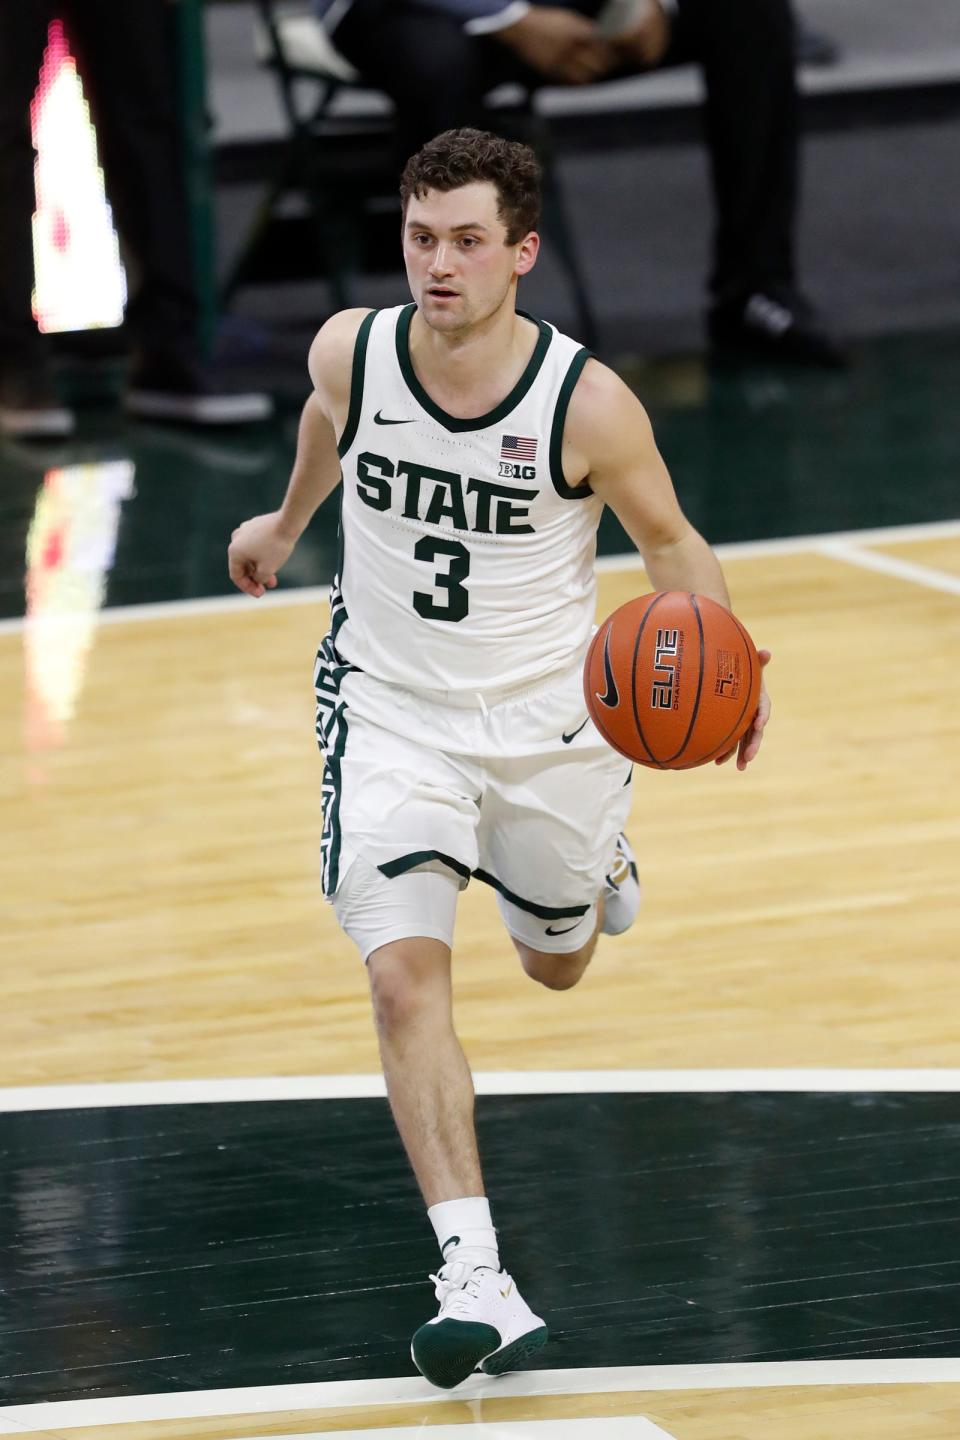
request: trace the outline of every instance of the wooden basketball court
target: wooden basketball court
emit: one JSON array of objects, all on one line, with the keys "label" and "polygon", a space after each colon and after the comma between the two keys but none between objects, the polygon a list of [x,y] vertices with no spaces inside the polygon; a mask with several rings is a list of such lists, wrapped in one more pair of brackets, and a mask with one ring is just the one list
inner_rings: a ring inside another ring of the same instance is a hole
[{"label": "wooden basketball court", "polygon": [[[492,894],[474,882],[461,898],[455,963],[458,1030],[476,1072],[944,1070],[920,1087],[954,1093],[960,1068],[960,971],[957,967],[960,761],[960,523],[729,548],[721,554],[737,613],[774,658],[767,673],[775,711],[759,761],[742,775],[730,766],[676,774],[636,772],[631,833],[646,893],[639,923],[625,937],[602,944],[582,984],[571,992],[548,992],[525,978],[500,927]],[[112,612],[82,628],[71,617],[33,616],[0,632],[3,833],[0,884],[5,900],[8,966],[0,1061],[7,1110],[50,1110],[37,1087],[120,1086],[103,1105],[124,1104],[123,1087],[140,1082],[376,1074],[379,1068],[362,966],[318,893],[320,761],[313,740],[310,664],[327,617],[320,601],[294,591],[283,597]],[[673,1440],[925,1440],[960,1434],[960,1360],[908,1358],[950,1355],[922,1314],[891,1359],[875,1349],[865,1372],[828,1370],[857,1355],[852,1322],[839,1348],[797,1357],[783,1341],[781,1384],[768,1364],[727,1362],[709,1384],[709,1355],[672,1389],[668,1367],[621,1360],[602,1373],[543,1351],[542,1367],[443,1396],[406,1369],[354,1385],[343,1404],[329,1382],[293,1396],[251,1389],[244,1373],[215,1388],[191,1359],[157,1366],[128,1386],[119,1325],[116,1372],[99,1352],[89,1390],[66,1337],[52,1348],[70,1377],[34,1387],[7,1364],[0,1434],[95,1435],[106,1440],[228,1440],[335,1433],[461,1434],[522,1440],[664,1435]],[[600,614],[649,587],[637,567],[601,561]],[[924,1262],[930,1283],[957,1307],[957,1263],[946,1248]],[[38,1185],[30,1192],[56,1234],[58,1196]],[[10,1341],[37,1322],[16,1307],[2,1312]],[[870,1084],[871,1094],[900,1089],[893,1073]],[[872,1262],[878,1272],[897,1263],[880,1245]],[[179,1352],[174,1325],[155,1355]],[[82,1303],[60,1329],[84,1324]],[[942,1177],[956,1175],[955,1160],[943,1154]]]}]

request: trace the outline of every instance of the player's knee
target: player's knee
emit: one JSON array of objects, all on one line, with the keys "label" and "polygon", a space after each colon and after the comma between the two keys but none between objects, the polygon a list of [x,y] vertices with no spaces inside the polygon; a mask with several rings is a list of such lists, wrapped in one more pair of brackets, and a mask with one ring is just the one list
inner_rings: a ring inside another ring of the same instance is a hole
[{"label": "player's knee", "polygon": [[552,990],[568,990],[577,984],[583,975],[589,955],[587,948],[568,954],[556,954],[536,951],[526,946],[518,946],[524,971],[530,978]]},{"label": "player's knee", "polygon": [[380,975],[376,979],[371,971],[371,996],[375,1024],[378,1034],[385,1035],[399,1032],[410,1021],[416,1005],[415,988],[409,985],[404,978]]},{"label": "player's knee", "polygon": [[451,1005],[449,951],[437,941],[407,941],[382,947],[369,956],[368,967],[375,1024],[380,1036],[398,1035],[435,1020],[449,1020]]},{"label": "player's knee", "polygon": [[371,978],[371,992],[375,1025],[379,1036],[386,1038],[396,1037],[410,1032],[416,1025],[421,1023],[432,1008],[428,994],[416,978],[404,973],[388,973]]}]

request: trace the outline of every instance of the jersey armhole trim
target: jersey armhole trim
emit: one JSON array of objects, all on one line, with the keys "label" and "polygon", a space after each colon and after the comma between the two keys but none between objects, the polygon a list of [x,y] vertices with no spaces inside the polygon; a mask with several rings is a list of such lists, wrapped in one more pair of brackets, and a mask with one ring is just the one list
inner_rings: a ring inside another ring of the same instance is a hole
[{"label": "jersey armhole trim", "polygon": [[561,385],[557,399],[551,427],[549,450],[549,463],[552,482],[556,491],[562,498],[577,500],[587,498],[593,494],[589,481],[585,480],[575,487],[568,486],[563,473],[562,462],[562,445],[566,418],[572,393],[587,361],[593,357],[590,351],[582,347],[574,356]]},{"label": "jersey armhole trim", "polygon": [[359,327],[355,342],[351,374],[349,409],[345,426],[337,447],[338,456],[342,459],[352,446],[358,427],[361,413],[364,384],[366,351],[371,327],[378,311],[372,310],[364,318]]}]

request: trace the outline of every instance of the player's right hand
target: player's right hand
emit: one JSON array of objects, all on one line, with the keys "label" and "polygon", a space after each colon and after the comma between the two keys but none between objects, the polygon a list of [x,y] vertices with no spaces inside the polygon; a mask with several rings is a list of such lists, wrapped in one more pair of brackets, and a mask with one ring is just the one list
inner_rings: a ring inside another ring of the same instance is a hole
[{"label": "player's right hand", "polygon": [[613,67],[615,57],[612,48],[593,22],[577,12],[557,6],[535,5],[512,24],[494,32],[493,37],[508,46],[528,65],[550,78],[569,84],[586,84],[601,78]]},{"label": "player's right hand", "polygon": [[262,597],[267,589],[275,588],[277,584],[277,573],[292,552],[297,540],[281,529],[279,511],[248,519],[234,530],[228,552],[228,568],[230,579],[239,589],[256,598]]},{"label": "player's right hand", "polygon": [[[771,713],[771,703],[763,675],[761,673],[761,687],[757,712],[750,727],[735,746],[714,762],[720,766],[737,754],[737,769],[742,772],[758,753],[763,737],[763,733]],[[758,653],[761,670],[765,669],[771,658],[771,651],[761,648]]]}]

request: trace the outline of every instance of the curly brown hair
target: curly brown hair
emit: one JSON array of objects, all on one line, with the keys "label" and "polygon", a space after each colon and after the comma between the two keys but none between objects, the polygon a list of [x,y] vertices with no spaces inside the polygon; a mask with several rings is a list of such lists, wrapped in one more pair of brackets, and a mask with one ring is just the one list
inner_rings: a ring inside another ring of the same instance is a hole
[{"label": "curly brown hair", "polygon": [[496,187],[498,198],[498,214],[507,231],[506,244],[516,244],[538,226],[541,203],[541,167],[530,146],[472,128],[459,128],[443,132],[431,140],[409,159],[402,173],[400,191],[404,218],[410,197],[422,199],[428,190],[451,191],[477,181],[488,181]]}]

